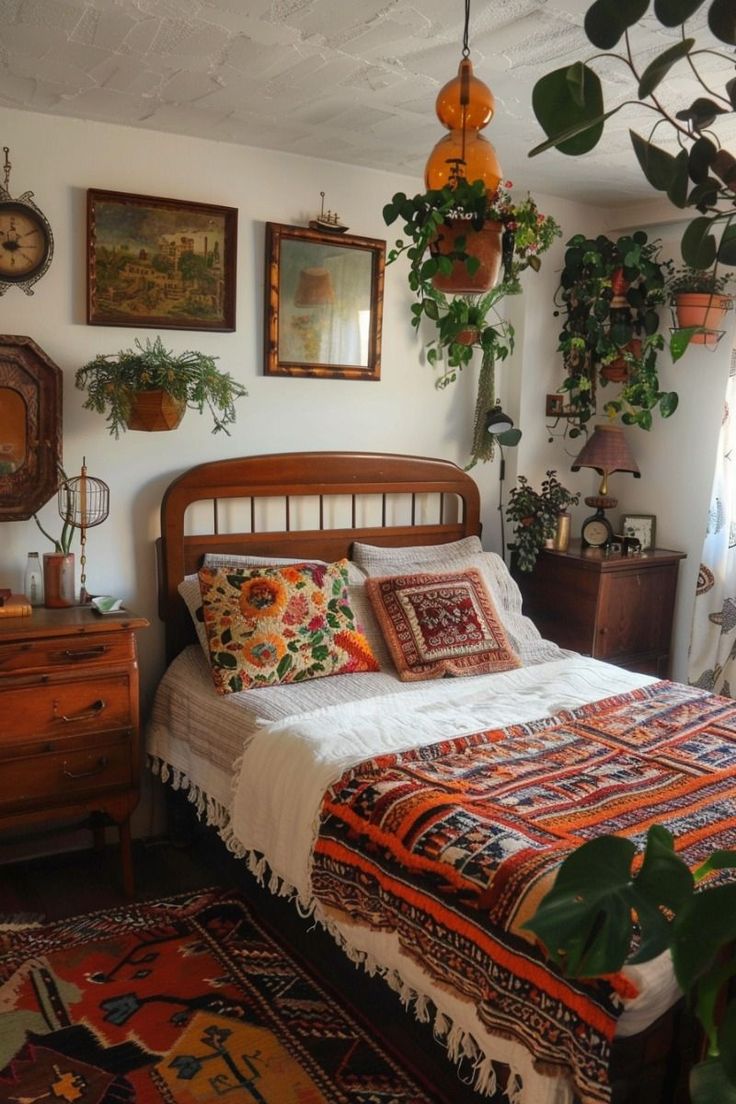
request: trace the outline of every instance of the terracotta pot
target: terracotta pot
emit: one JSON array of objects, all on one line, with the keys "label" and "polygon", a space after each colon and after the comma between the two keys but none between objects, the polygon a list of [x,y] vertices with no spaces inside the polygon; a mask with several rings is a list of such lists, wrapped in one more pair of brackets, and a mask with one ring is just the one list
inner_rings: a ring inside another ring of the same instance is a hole
[{"label": "terracotta pot", "polygon": [[468,327],[458,332],[453,339],[455,343],[463,345],[470,346],[478,342],[480,335],[480,330],[476,327],[468,326]]},{"label": "terracotta pot", "polygon": [[[681,293],[674,296],[675,308],[677,316],[678,327],[702,326],[708,330],[718,330],[723,328],[723,322],[726,312],[732,307],[732,299],[728,296],[705,293]],[[694,334],[691,339],[692,343],[703,344],[707,343],[710,335],[705,333]]]},{"label": "terracotta pot", "polygon": [[162,390],[137,391],[133,397],[130,413],[126,422],[128,430],[161,431],[173,430],[180,424],[186,409],[186,405],[182,400],[176,399],[167,392]]},{"label": "terracotta pot", "polygon": [[76,605],[75,586],[75,558],[74,553],[54,553],[43,553],[44,595],[44,603],[47,608],[64,608]]},{"label": "terracotta pot", "polygon": [[430,245],[431,255],[445,254],[455,249],[455,241],[461,237],[465,239],[463,251],[480,260],[480,265],[471,277],[464,262],[454,262],[452,273],[448,276],[436,275],[433,279],[433,284],[438,290],[453,293],[469,293],[489,290],[497,281],[501,265],[503,225],[499,222],[488,222],[479,230],[474,230],[469,219],[457,218],[449,220],[438,229],[436,238]]},{"label": "terracotta pot", "polygon": [[612,382],[626,382],[629,377],[629,366],[626,361],[623,353],[628,352],[639,358],[641,354],[641,349],[642,343],[640,338],[633,338],[622,350],[622,354],[608,364],[601,366],[600,373],[601,377],[606,380]]}]

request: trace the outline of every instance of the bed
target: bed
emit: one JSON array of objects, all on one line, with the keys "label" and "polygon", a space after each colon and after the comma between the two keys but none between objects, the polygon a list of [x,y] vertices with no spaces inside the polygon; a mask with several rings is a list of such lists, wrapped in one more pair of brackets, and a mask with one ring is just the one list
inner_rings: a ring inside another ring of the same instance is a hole
[{"label": "bed", "polygon": [[[463,816],[477,817],[449,847],[465,856],[455,871],[438,870],[427,851],[407,857],[407,867],[425,868],[425,883],[402,876],[406,837],[395,846],[373,837],[351,871],[348,861],[360,809],[368,794],[380,804],[390,786],[404,795],[408,779],[441,777],[453,755],[463,757],[482,733],[487,779],[514,775],[514,792],[533,805],[551,809],[548,777],[554,777],[557,810],[575,759],[598,780],[582,798],[578,780],[564,798],[582,836],[608,825],[598,807],[609,805],[621,816],[623,791],[654,795],[654,813],[679,797],[678,781],[696,766],[669,763],[626,772],[628,751],[599,732],[598,716],[632,709],[657,729],[664,715],[702,708],[673,683],[663,708],[657,680],[563,651],[543,639],[522,614],[518,591],[501,560],[481,549],[478,487],[464,471],[444,460],[392,455],[315,452],[231,459],[192,467],[170,485],[163,500],[158,551],[160,604],[170,665],[158,689],[147,736],[149,762],[165,783],[186,790],[198,813],[271,891],[293,897],[298,908],[320,920],[351,959],[383,975],[416,1017],[431,1018],[452,1059],[472,1062],[475,1100],[503,1089],[511,1104],[561,1104],[608,1099],[607,1068],[615,1030],[619,1053],[650,1035],[679,997],[666,956],[594,990],[548,976],[543,957],[519,929],[555,869],[538,858],[570,842],[565,830],[551,848],[544,843],[551,820],[524,822],[524,831],[538,831],[543,844],[520,847],[502,808],[503,834],[487,816],[490,798],[481,785],[462,783]],[[208,556],[214,570],[238,555],[264,561],[339,561],[360,554],[347,588],[360,620],[372,619],[363,594],[365,577],[469,567],[482,573],[520,664],[478,677],[399,682],[375,624],[368,635],[381,669],[218,696],[183,593]],[[504,881],[486,889],[488,841],[466,848],[482,818],[503,859]],[[715,831],[724,847],[736,844],[732,823],[717,823],[687,837],[695,859]],[[704,781],[702,793],[734,794],[728,768]],[[518,897],[516,883],[527,876],[536,888]],[[627,828],[634,836],[643,824],[641,806]],[[450,821],[436,821],[434,838],[450,831]]]}]

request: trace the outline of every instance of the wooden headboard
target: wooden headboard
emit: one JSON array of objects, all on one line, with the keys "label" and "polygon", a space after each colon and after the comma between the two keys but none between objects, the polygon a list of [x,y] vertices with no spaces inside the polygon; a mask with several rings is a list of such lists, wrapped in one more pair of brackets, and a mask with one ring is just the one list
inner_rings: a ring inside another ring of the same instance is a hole
[{"label": "wooden headboard", "polygon": [[[389,546],[440,544],[480,533],[480,509],[478,487],[464,471],[449,461],[401,455],[340,452],[295,452],[223,460],[201,464],[186,471],[168,486],[161,505],[161,537],[157,543],[159,583],[159,615],[166,624],[167,656],[171,660],[193,637],[192,622],[176,588],[185,575],[198,571],[206,552],[252,554],[335,560],[349,556],[353,540]],[[230,499],[249,499],[249,524],[246,532],[222,532],[223,501]],[[185,532],[186,509],[204,501],[211,506],[210,532]],[[257,502],[264,499],[281,510],[283,528],[258,529]],[[316,527],[293,528],[298,500],[312,500],[316,505]],[[328,527],[330,500],[347,497],[349,524],[336,528]],[[399,524],[391,519],[393,496],[406,496],[407,507]],[[378,523],[358,524],[368,505],[378,508]]]}]

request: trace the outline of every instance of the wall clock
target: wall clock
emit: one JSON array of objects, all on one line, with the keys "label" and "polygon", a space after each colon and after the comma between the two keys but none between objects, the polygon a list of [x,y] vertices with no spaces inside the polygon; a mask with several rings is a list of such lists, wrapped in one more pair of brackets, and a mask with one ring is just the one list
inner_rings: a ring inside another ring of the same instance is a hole
[{"label": "wall clock", "polygon": [[9,287],[16,286],[29,295],[33,294],[33,286],[47,271],[53,257],[53,234],[48,220],[33,200],[33,192],[29,191],[14,199],[8,190],[11,165],[9,159],[9,147],[3,147],[5,158],[3,183],[0,187],[0,297]]}]

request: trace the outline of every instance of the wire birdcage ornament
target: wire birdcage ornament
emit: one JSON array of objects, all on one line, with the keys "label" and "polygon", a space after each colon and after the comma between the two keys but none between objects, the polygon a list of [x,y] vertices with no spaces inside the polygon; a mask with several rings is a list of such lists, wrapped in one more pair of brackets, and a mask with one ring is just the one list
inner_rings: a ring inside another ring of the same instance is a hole
[{"label": "wire birdcage ornament", "polygon": [[80,603],[86,603],[91,598],[86,589],[86,534],[88,529],[100,524],[106,520],[109,514],[109,487],[104,481],[87,474],[86,457],[83,457],[80,475],[65,480],[60,484],[58,492],[58,510],[61,517],[68,524],[80,530],[80,543],[81,547],[80,560]]}]

